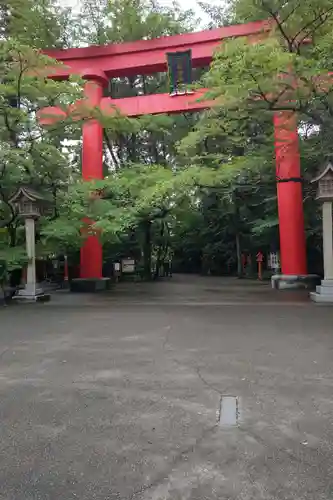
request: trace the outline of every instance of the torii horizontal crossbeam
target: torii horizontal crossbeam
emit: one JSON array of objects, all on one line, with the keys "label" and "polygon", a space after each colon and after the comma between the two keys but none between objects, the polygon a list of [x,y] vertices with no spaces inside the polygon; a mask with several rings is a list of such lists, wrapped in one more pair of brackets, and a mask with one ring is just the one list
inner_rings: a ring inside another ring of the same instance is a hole
[{"label": "torii horizontal crossbeam", "polygon": [[270,24],[266,20],[244,24],[231,26],[193,33],[165,37],[149,40],[141,40],[136,42],[60,50],[44,50],[45,54],[59,61],[63,62],[66,67],[62,67],[56,70],[56,77],[65,79],[71,74],[82,74],[89,66],[89,70],[103,71],[108,78],[126,76],[143,75],[166,71],[167,67],[166,52],[174,52],[192,49],[192,67],[205,67],[211,62],[214,51],[220,46],[221,40],[234,37],[247,37],[248,40],[257,39],[270,29]]},{"label": "torii horizontal crossbeam", "polygon": [[[117,111],[125,116],[134,117],[150,114],[160,114],[164,113],[169,114],[191,112],[199,111],[210,107],[213,103],[203,99],[207,89],[202,89],[191,94],[179,95],[172,97],[168,94],[159,94],[147,95],[117,99],[112,99],[108,97],[101,99],[100,108],[104,115],[109,115]],[[60,119],[66,118],[67,113],[58,107],[46,107],[38,113],[40,123],[43,125],[49,125]],[[72,108],[77,112],[79,108]],[[68,113],[71,114],[71,107]]]}]

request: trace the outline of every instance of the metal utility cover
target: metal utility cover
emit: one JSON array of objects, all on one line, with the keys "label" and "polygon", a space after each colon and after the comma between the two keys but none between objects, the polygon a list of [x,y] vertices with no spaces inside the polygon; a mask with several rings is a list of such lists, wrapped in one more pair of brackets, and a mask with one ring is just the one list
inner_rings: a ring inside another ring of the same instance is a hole
[{"label": "metal utility cover", "polygon": [[238,424],[239,418],[239,401],[238,397],[234,396],[222,396],[220,402],[220,407],[219,424],[222,426],[234,426]]}]

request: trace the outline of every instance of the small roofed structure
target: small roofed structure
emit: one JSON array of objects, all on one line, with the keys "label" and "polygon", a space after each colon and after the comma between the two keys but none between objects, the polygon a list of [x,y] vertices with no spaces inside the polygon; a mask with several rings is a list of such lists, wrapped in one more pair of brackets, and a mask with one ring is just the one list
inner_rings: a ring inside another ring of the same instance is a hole
[{"label": "small roofed structure", "polygon": [[40,217],[51,205],[51,201],[48,196],[44,195],[37,191],[31,186],[20,186],[17,190],[11,197],[9,200],[9,202],[14,208],[21,217],[26,218],[32,218],[36,219]]},{"label": "small roofed structure", "polygon": [[325,166],[320,169],[320,173],[310,182],[317,183],[318,187],[317,188],[317,194],[316,199],[323,202],[328,201],[333,201],[333,164],[329,161]]}]

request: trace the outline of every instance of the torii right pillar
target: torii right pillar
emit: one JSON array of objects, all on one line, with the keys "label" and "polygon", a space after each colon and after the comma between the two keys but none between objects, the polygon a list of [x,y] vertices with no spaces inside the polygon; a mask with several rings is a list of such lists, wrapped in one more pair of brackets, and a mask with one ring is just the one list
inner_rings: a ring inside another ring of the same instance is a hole
[{"label": "torii right pillar", "polygon": [[318,282],[319,278],[315,275],[309,275],[307,271],[307,260],[302,188],[297,116],[293,111],[279,111],[274,114],[275,153],[276,163],[277,196],[279,223],[280,243],[281,273],[272,277],[272,286],[279,289],[292,288],[313,288]]}]

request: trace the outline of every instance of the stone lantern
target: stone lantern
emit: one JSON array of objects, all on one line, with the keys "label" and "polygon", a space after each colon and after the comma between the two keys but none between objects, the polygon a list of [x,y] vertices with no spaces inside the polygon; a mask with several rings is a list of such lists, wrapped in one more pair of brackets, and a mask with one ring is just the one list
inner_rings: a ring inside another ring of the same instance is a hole
[{"label": "stone lantern", "polygon": [[316,287],[316,292],[311,292],[311,297],[315,302],[328,303],[333,303],[333,226],[332,213],[333,191],[333,164],[330,162],[321,169],[319,175],[311,182],[317,184],[317,194],[316,199],[322,203],[322,222],[323,244],[324,280],[322,280],[321,285]]},{"label": "stone lantern", "polygon": [[26,248],[28,258],[27,277],[25,288],[19,291],[16,298],[33,301],[48,300],[49,296],[44,293],[43,289],[37,288],[36,275],[35,241],[35,221],[44,213],[46,208],[50,205],[46,198],[32,188],[27,186],[22,186],[13,194],[9,201],[12,206],[19,216],[25,220]]}]

